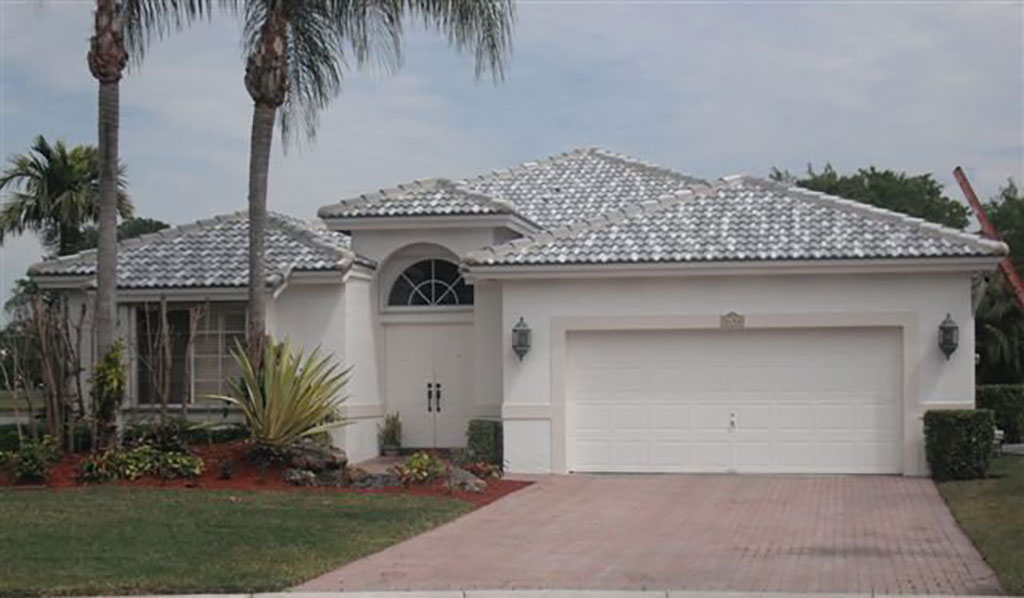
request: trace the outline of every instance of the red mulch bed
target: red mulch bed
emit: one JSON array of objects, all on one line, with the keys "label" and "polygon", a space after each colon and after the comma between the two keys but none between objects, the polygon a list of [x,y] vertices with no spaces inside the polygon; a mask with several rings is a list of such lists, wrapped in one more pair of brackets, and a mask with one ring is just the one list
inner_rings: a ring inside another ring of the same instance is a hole
[{"label": "red mulch bed", "polygon": [[[201,457],[205,466],[203,475],[197,478],[165,481],[153,478],[143,478],[133,481],[116,482],[120,486],[140,486],[144,487],[274,491],[328,492],[368,494],[392,494],[431,495],[459,499],[470,503],[477,509],[531,484],[532,482],[500,479],[487,481],[487,490],[481,494],[446,490],[441,481],[426,485],[366,490],[338,487],[298,487],[287,483],[281,478],[285,467],[278,464],[262,466],[252,462],[246,458],[247,445],[242,442],[193,447],[193,453]],[[83,486],[76,481],[77,467],[86,455],[67,455],[51,467],[48,487],[58,489]],[[225,462],[232,462],[232,474],[230,479],[221,479],[221,464]],[[10,479],[0,475],[0,487],[13,485]]]}]

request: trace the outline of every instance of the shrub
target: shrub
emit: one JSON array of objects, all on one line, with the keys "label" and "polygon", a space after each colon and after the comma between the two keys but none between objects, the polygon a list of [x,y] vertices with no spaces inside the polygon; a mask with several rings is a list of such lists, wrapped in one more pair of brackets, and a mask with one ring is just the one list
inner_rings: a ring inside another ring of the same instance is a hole
[{"label": "shrub", "polygon": [[392,472],[397,475],[403,484],[407,486],[413,484],[424,484],[435,480],[444,475],[447,470],[446,463],[436,456],[425,451],[420,451],[410,456],[405,465],[397,465],[391,468]]},{"label": "shrub", "polygon": [[992,410],[932,410],[925,413],[924,420],[924,429],[926,444],[926,456],[933,477],[938,480],[985,478],[994,450],[995,419]]},{"label": "shrub", "polygon": [[146,422],[136,423],[126,427],[124,434],[124,444],[130,447],[141,446],[149,446],[159,451],[171,451],[186,452],[188,445],[190,424],[183,418],[172,418],[163,423],[157,422]]},{"label": "shrub", "polygon": [[381,448],[397,448],[401,446],[402,426],[397,410],[397,412],[385,414],[384,422],[382,426],[378,426],[378,440]]},{"label": "shrub", "polygon": [[503,442],[502,421],[475,419],[469,422],[467,433],[467,451],[469,461],[480,462],[501,467],[503,466]]},{"label": "shrub", "polygon": [[1005,432],[1004,442],[1014,444],[1024,442],[1024,384],[1018,385],[979,385],[976,389],[976,404],[978,408],[989,409],[995,412],[996,426]]},{"label": "shrub", "polygon": [[189,445],[202,444],[200,443],[213,444],[221,444],[245,439],[249,437],[249,431],[244,424],[231,423],[233,424],[219,424],[210,426],[203,424],[196,425],[189,428],[185,431],[185,437]]},{"label": "shrub", "polygon": [[276,343],[271,340],[266,343],[261,369],[257,370],[239,344],[233,352],[241,370],[241,380],[231,384],[234,396],[210,396],[235,405],[241,409],[251,436],[256,444],[283,449],[306,437],[316,436],[347,423],[337,412],[345,397],[338,397],[347,382],[351,368],[341,369],[331,355],[321,356],[318,348],[307,355],[292,352],[289,342]]},{"label": "shrub", "polygon": [[48,476],[48,468],[51,463],[57,460],[59,453],[57,442],[51,437],[47,436],[42,439],[28,439],[24,441],[20,449],[12,453],[8,466],[12,469],[14,481],[21,484],[36,484],[45,482]]},{"label": "shrub", "polygon": [[150,446],[140,446],[129,449],[109,449],[101,453],[91,456],[79,465],[77,477],[80,482],[95,483],[103,483],[118,480],[135,480],[142,477],[156,477],[167,480],[171,479],[196,477],[202,474],[204,465],[201,459],[187,453],[175,451],[160,451]]},{"label": "shrub", "polygon": [[124,359],[124,348],[121,341],[116,341],[94,367],[90,380],[93,409],[97,421],[101,446],[107,446],[113,444],[116,439],[116,419],[124,397],[126,376],[123,363]]}]

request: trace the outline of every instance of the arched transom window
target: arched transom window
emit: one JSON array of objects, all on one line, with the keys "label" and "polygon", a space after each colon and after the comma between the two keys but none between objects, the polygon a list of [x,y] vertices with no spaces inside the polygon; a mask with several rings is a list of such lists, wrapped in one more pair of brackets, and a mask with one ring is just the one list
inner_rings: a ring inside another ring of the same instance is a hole
[{"label": "arched transom window", "polygon": [[417,262],[405,269],[399,276],[392,286],[388,298],[388,306],[467,306],[473,304],[473,288],[466,284],[456,264],[442,259],[426,259]]}]

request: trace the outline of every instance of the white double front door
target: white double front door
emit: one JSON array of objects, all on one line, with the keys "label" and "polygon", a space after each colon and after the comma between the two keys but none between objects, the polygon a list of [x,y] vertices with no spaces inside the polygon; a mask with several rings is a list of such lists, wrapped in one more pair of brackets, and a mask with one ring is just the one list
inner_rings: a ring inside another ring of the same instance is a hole
[{"label": "white double front door", "polygon": [[399,412],[403,428],[403,447],[428,448],[464,447],[467,424],[473,413],[473,382],[472,323],[421,324],[385,324],[385,391],[387,410]]}]

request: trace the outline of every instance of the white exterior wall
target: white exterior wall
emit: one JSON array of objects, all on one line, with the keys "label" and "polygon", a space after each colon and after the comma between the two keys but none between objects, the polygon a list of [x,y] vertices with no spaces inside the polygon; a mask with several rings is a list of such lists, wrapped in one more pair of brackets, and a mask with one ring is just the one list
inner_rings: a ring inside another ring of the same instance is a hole
[{"label": "white exterior wall", "polygon": [[[555,412],[552,367],[552,345],[565,347],[552,338],[552,332],[564,318],[650,318],[714,317],[734,311],[745,315],[749,323],[759,319],[781,321],[793,314],[824,321],[860,316],[865,321],[878,317],[896,318],[904,324],[904,394],[913,393],[904,397],[904,474],[926,475],[921,417],[928,408],[974,406],[974,330],[969,273],[943,274],[813,275],[760,276],[703,276],[697,277],[512,280],[502,281],[503,415],[505,422],[505,456],[513,472],[545,473],[559,470],[556,443],[564,443],[565,433]],[[937,346],[937,328],[948,312],[960,326],[960,346],[948,361]],[[521,363],[511,349],[511,328],[521,315],[533,330],[532,349]]]}]

